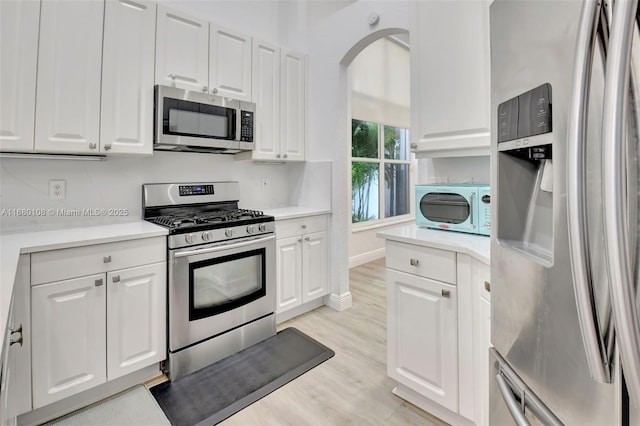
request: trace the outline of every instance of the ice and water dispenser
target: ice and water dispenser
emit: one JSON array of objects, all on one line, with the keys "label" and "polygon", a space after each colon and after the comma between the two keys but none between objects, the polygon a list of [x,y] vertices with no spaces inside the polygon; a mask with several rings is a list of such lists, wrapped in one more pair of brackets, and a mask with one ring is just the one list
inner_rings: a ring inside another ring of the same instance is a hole
[{"label": "ice and water dispenser", "polygon": [[498,207],[497,236],[500,244],[520,252],[533,260],[546,266],[551,266],[553,259],[553,172],[552,155],[553,149],[551,85],[547,83],[519,95],[498,105],[498,155]]}]

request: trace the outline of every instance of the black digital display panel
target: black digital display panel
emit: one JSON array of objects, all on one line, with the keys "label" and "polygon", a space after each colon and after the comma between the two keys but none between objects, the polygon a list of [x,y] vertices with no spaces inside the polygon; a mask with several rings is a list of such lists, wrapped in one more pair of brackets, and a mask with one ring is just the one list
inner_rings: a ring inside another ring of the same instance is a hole
[{"label": "black digital display panel", "polygon": [[179,196],[187,196],[208,195],[214,195],[214,185],[179,185]]}]

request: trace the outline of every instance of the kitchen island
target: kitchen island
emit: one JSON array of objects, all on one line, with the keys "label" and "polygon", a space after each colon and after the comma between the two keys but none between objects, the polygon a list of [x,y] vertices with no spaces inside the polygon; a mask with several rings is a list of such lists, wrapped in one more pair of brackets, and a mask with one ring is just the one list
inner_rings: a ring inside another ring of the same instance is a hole
[{"label": "kitchen island", "polygon": [[490,238],[484,236],[421,228],[412,223],[380,232],[377,236],[385,239],[387,278],[387,374],[398,383],[393,393],[451,424],[464,425],[488,425],[488,349],[490,345]]}]

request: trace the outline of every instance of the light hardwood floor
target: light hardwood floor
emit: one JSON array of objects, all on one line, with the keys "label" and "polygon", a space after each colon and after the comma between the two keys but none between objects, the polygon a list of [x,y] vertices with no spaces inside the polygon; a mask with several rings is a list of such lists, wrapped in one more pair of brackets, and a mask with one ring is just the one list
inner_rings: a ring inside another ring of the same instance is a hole
[{"label": "light hardwood floor", "polygon": [[281,324],[278,328],[294,327],[329,347],[337,353],[334,357],[282,387],[221,423],[226,426],[269,425],[447,425],[391,393],[395,384],[386,374],[386,291],[384,258],[352,269],[350,273],[350,285],[354,305],[341,313],[325,306]]}]

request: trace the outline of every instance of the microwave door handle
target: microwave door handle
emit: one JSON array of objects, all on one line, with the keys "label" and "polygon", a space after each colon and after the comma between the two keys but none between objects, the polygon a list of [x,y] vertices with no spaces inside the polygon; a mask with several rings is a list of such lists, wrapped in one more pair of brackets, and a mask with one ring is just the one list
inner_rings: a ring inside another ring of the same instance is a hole
[{"label": "microwave door handle", "polygon": [[602,182],[605,241],[605,256],[608,268],[613,314],[615,322],[617,340],[629,395],[635,406],[640,405],[640,332],[629,246],[629,225],[626,217],[625,158],[625,117],[629,91],[631,46],[637,6],[637,1],[619,1],[614,10],[606,62],[602,136],[603,158]]},{"label": "microwave door handle", "polygon": [[573,276],[573,286],[582,338],[591,376],[598,382],[607,383],[611,382],[611,373],[607,353],[597,317],[588,250],[588,240],[585,199],[586,189],[586,171],[585,173],[587,116],[589,101],[589,91],[598,24],[601,11],[601,3],[596,0],[583,2],[574,63],[573,78],[569,108],[568,124],[567,171],[567,207],[570,259]]},{"label": "microwave door handle", "polygon": [[469,206],[470,204],[470,213],[471,211],[470,218],[470,223],[473,227],[474,223],[474,204],[475,192],[472,192],[470,195]]}]

